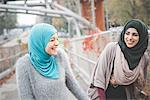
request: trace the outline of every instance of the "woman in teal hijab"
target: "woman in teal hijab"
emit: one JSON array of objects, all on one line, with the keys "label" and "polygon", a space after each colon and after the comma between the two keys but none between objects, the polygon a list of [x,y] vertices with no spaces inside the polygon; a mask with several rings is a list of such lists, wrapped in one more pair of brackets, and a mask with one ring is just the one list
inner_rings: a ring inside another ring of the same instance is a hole
[{"label": "woman in teal hijab", "polygon": [[[57,31],[52,25],[46,24],[42,23],[44,24],[38,24],[33,27],[29,37],[28,49],[29,51],[30,59],[35,69],[41,74],[46,77],[56,79],[54,78],[58,78],[59,76],[58,66],[55,58],[54,55],[49,55],[46,51],[45,53],[45,49],[49,41],[54,34],[58,32]],[[58,45],[58,44],[59,43],[55,44]],[[45,34],[42,34],[43,33]]]},{"label": "woman in teal hijab", "polygon": [[[45,23],[41,23],[33,26],[30,33],[28,40],[28,54],[25,55],[18,60],[15,65],[16,69],[16,76],[19,96],[21,100],[62,100],[60,99],[69,100],[73,100],[76,98],[79,100],[89,100],[89,98],[87,95],[79,85],[78,83],[73,76],[70,66],[69,60],[67,55],[64,50],[57,46],[59,46],[57,31],[54,26]],[[74,96],[71,96],[69,92],[72,92]]]}]

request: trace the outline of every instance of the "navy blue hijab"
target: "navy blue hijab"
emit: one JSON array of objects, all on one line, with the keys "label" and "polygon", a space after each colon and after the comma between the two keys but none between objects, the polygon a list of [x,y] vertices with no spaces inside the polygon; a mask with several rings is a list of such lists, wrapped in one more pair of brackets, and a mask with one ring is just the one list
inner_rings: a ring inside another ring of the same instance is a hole
[{"label": "navy blue hijab", "polygon": [[[148,33],[148,29],[147,27],[141,20],[137,19],[133,19],[129,21],[125,24],[124,28],[121,33],[120,37],[119,42],[118,42],[121,49],[124,55],[124,56],[128,63],[129,64],[129,68],[132,70],[138,65],[141,58],[144,54],[144,53],[146,50],[148,46],[148,38],[149,40]],[[134,47],[130,48],[127,47],[124,40],[124,35],[126,31],[129,28],[135,28],[137,31],[139,35],[139,41]]]}]

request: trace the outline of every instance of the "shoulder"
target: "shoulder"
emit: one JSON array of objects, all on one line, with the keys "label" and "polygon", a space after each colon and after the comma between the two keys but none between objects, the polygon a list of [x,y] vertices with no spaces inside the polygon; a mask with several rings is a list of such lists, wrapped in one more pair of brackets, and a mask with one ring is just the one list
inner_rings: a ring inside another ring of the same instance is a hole
[{"label": "shoulder", "polygon": [[57,55],[65,55],[66,53],[64,49],[62,48],[58,48],[57,51]]},{"label": "shoulder", "polygon": [[118,44],[117,42],[111,42],[107,44],[104,49],[106,51],[110,51],[111,52],[112,51],[113,52],[116,48]]},{"label": "shoulder", "polygon": [[61,65],[62,66],[66,67],[65,68],[70,65],[69,58],[66,52],[63,48],[58,48],[57,51],[57,55],[56,56],[57,60]]},{"label": "shoulder", "polygon": [[16,63],[21,64],[22,65],[23,64],[27,64],[25,63],[29,62],[29,56],[30,55],[26,54],[25,55],[19,58]]},{"label": "shoulder", "polygon": [[22,69],[20,70],[24,70],[28,67],[26,66],[29,66],[31,62],[30,63],[29,56],[30,55],[26,54],[25,55],[19,58],[15,64],[16,69],[18,70]]},{"label": "shoulder", "polygon": [[55,56],[59,59],[64,59],[68,56],[67,55],[66,51],[62,48],[58,48],[57,51],[57,55]]},{"label": "shoulder", "polygon": [[111,48],[116,46],[118,43],[116,42],[109,42],[106,46],[107,48]]}]

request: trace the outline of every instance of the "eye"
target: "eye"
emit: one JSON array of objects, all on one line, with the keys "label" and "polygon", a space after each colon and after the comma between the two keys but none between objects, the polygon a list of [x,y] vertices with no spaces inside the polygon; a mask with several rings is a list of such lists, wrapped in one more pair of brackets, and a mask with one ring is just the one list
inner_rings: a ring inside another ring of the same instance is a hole
[{"label": "eye", "polygon": [[129,32],[124,33],[127,35],[128,35],[131,33]]},{"label": "eye", "polygon": [[139,34],[137,33],[133,33],[133,36],[139,36]]},{"label": "eye", "polygon": [[53,42],[54,40],[55,39],[51,39],[50,42]]}]

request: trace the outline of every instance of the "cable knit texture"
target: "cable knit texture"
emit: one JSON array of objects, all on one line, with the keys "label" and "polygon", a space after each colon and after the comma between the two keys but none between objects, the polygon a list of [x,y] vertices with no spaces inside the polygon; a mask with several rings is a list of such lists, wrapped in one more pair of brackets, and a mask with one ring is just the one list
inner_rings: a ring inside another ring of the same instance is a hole
[{"label": "cable knit texture", "polygon": [[40,73],[35,70],[31,63],[29,59],[29,55],[27,54],[19,59],[16,63],[15,65],[16,69],[16,76],[18,88],[20,98],[22,99],[20,100],[75,100],[73,99],[74,98],[70,99],[70,93],[68,92],[72,92],[75,97],[79,100],[89,100],[89,99],[87,95],[79,85],[73,76],[73,74],[70,68],[70,64],[67,55],[63,49],[59,49],[58,52],[58,54],[56,56],[57,62],[58,60],[58,65],[60,66],[59,71],[60,74],[60,78],[56,79],[50,79],[43,76]]}]

